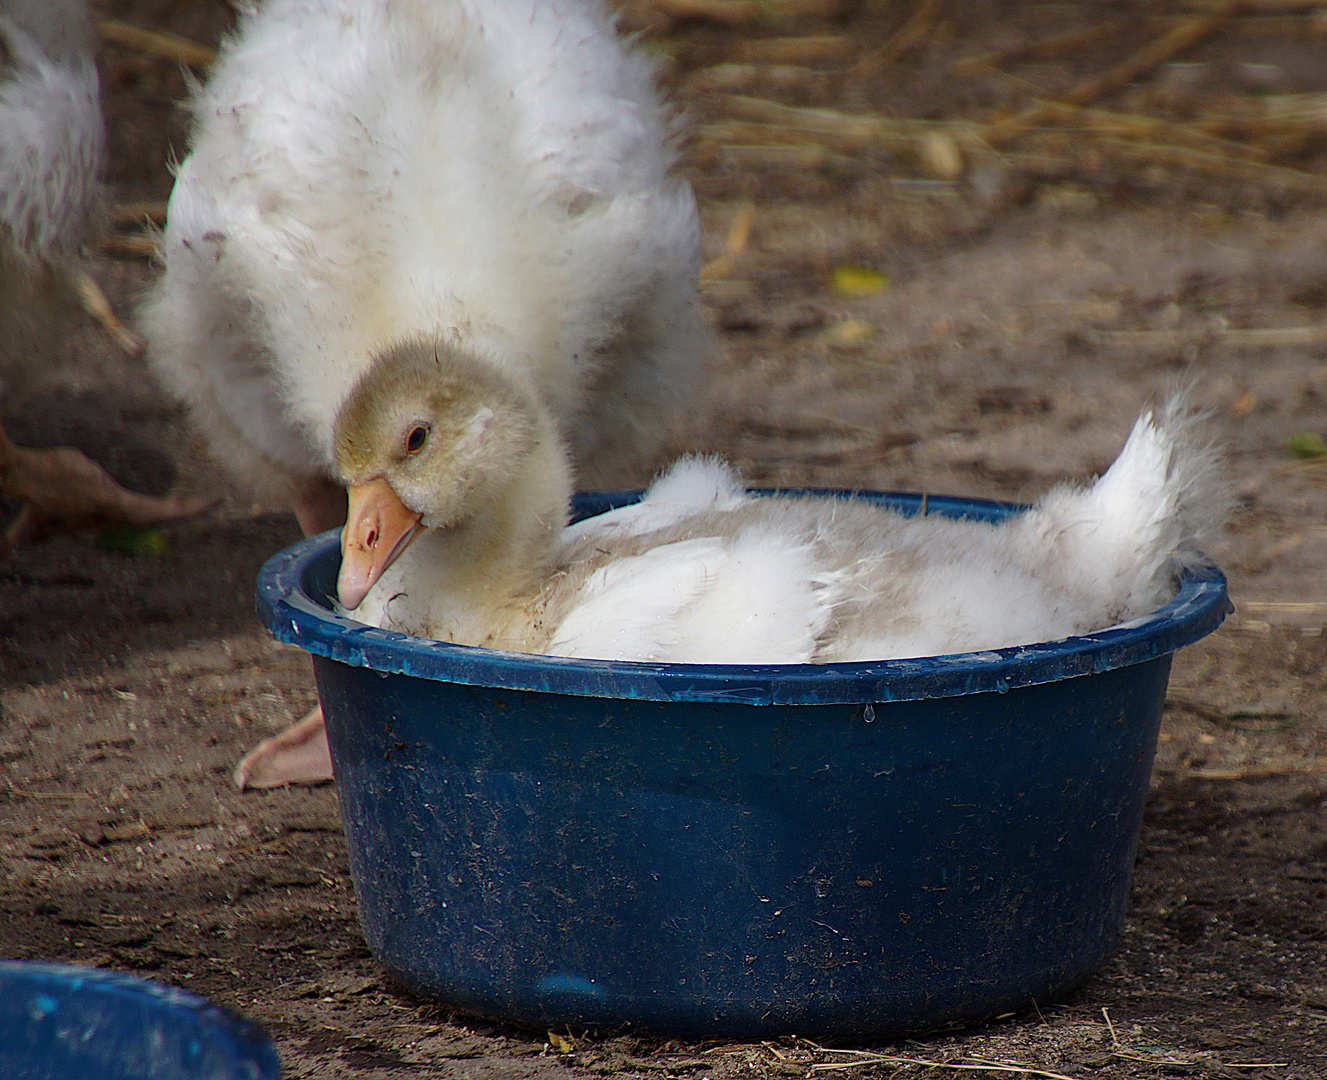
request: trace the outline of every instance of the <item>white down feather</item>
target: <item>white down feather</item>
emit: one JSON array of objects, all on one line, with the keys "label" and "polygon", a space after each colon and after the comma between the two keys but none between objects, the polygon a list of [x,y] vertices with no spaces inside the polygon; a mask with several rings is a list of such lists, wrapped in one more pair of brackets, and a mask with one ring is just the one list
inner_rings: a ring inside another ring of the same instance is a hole
[{"label": "white down feather", "polygon": [[694,298],[700,239],[690,189],[672,176],[674,129],[652,88],[652,65],[620,42],[599,0],[269,0],[247,13],[195,101],[191,152],[179,168],[163,242],[165,270],[143,314],[153,357],[163,380],[188,403],[218,454],[266,495],[284,493],[303,476],[333,474],[331,431],[337,409],[377,352],[400,340],[430,335],[458,342],[540,396],[568,439],[589,481],[611,478],[618,463],[651,448],[662,420],[683,400],[698,372],[704,341]]}]

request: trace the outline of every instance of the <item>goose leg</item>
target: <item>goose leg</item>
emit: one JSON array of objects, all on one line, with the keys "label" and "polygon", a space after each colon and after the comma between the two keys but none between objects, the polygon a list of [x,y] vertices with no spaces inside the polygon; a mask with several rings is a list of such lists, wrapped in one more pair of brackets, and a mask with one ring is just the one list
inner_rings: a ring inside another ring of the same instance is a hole
[{"label": "goose leg", "polygon": [[321,708],[313,710],[297,723],[259,744],[240,761],[232,775],[238,788],[271,788],[294,782],[313,782],[333,779],[333,773]]},{"label": "goose leg", "polygon": [[192,497],[157,498],[130,492],[119,485],[102,468],[71,447],[35,450],[13,445],[0,424],[0,493],[24,503],[18,515],[0,537],[0,554],[6,553],[23,541],[40,539],[60,532],[128,525],[143,527],[194,516],[215,504],[215,499]]},{"label": "goose leg", "polygon": [[144,342],[127,329],[116,315],[100,286],[86,271],[78,271],[74,277],[74,283],[85,311],[95,318],[127,355],[134,357],[140,356],[144,349]]},{"label": "goose leg", "polygon": [[[321,708],[317,707],[287,729],[261,743],[242,758],[232,776],[238,788],[269,788],[295,782],[315,782],[333,779],[333,773]],[[345,488],[321,477],[308,479],[294,498],[294,511],[306,536],[342,526],[346,521],[347,503]]]}]

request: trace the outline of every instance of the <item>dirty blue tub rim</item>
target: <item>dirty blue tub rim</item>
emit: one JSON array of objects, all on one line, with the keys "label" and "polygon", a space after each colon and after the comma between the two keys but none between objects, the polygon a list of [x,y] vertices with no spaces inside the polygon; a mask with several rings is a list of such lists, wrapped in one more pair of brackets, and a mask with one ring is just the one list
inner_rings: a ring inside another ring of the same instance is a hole
[{"label": "dirty blue tub rim", "polygon": [[[22,1076],[98,1076],[106,1080],[143,1076],[144,1055],[152,1054],[150,1075],[165,1078],[192,1076],[221,1080],[281,1080],[281,1062],[261,1025],[190,991],[169,984],[105,968],[66,963],[0,958],[0,1000],[6,1005],[0,1018],[4,1039],[0,1041],[0,1068],[16,1068]],[[169,1056],[160,1044],[158,1030],[174,1033],[180,1058]]]},{"label": "dirty blue tub rim", "polygon": [[[1045,643],[931,657],[817,665],[718,665],[589,660],[491,650],[430,640],[369,626],[333,611],[331,597],[339,564],[339,530],[304,539],[267,560],[257,579],[257,613],[276,639],[350,666],[449,683],[602,698],[771,705],[870,704],[1006,691],[1141,664],[1193,643],[1215,630],[1231,611],[1225,576],[1210,560],[1187,567],[1172,600],[1149,615],[1096,632]],[[1027,508],[1017,503],[904,493],[798,489],[794,493],[863,499],[909,515],[934,513],[997,522]],[[640,492],[604,492],[576,495],[573,512],[579,518],[629,504]]]}]

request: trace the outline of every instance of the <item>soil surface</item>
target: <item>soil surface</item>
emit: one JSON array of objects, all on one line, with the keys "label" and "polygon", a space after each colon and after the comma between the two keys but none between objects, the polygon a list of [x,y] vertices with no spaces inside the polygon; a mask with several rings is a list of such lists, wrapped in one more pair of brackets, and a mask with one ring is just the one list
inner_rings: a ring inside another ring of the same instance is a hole
[{"label": "soil surface", "polygon": [[[716,335],[711,378],[674,447],[730,454],[753,481],[1026,498],[1065,478],[1086,478],[1110,463],[1137,412],[1173,381],[1195,377],[1227,441],[1240,507],[1218,551],[1237,611],[1220,632],[1177,656],[1123,939],[1102,970],[1069,998],[971,1030],[883,1046],[822,1048],[796,1037],[756,1044],[665,1042],[641,1032],[519,1031],[473,1020],[408,994],[385,977],[361,937],[333,785],[240,794],[229,775],[241,753],[315,704],[306,657],[270,640],[253,615],[253,579],[263,560],[300,535],[290,515],[254,505],[209,462],[145,368],[89,321],[58,366],[23,398],[4,400],[4,421],[19,442],[78,444],[132,486],[220,494],[215,511],[163,530],[169,551],[131,555],[90,534],[28,546],[0,560],[0,955],[104,965],[193,989],[264,1024],[290,1077],[804,1076],[830,1065],[860,1077],[971,1075],[957,1066],[1000,1063],[1034,1077],[1327,1077],[1327,464],[1312,456],[1327,428],[1327,28],[1313,4],[1201,4],[633,0],[623,18],[662,59],[662,76],[696,129],[683,162],[701,200],[709,262],[703,293]],[[106,39],[101,48],[113,205],[164,200],[170,161],[185,150],[180,62]],[[97,13],[211,44],[233,23],[233,9],[215,0],[97,0]],[[155,268],[124,238],[150,209],[131,204],[94,272],[126,322]],[[1038,101],[1078,102],[1080,109],[1028,111]]]}]

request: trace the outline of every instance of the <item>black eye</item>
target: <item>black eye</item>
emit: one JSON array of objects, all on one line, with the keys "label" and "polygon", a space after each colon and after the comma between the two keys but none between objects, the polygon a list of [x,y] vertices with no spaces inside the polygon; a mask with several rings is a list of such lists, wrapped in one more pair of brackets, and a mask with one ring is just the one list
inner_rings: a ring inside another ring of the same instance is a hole
[{"label": "black eye", "polygon": [[411,455],[419,453],[424,447],[429,435],[429,429],[427,425],[419,424],[412,427],[406,435],[404,444],[406,453]]}]

